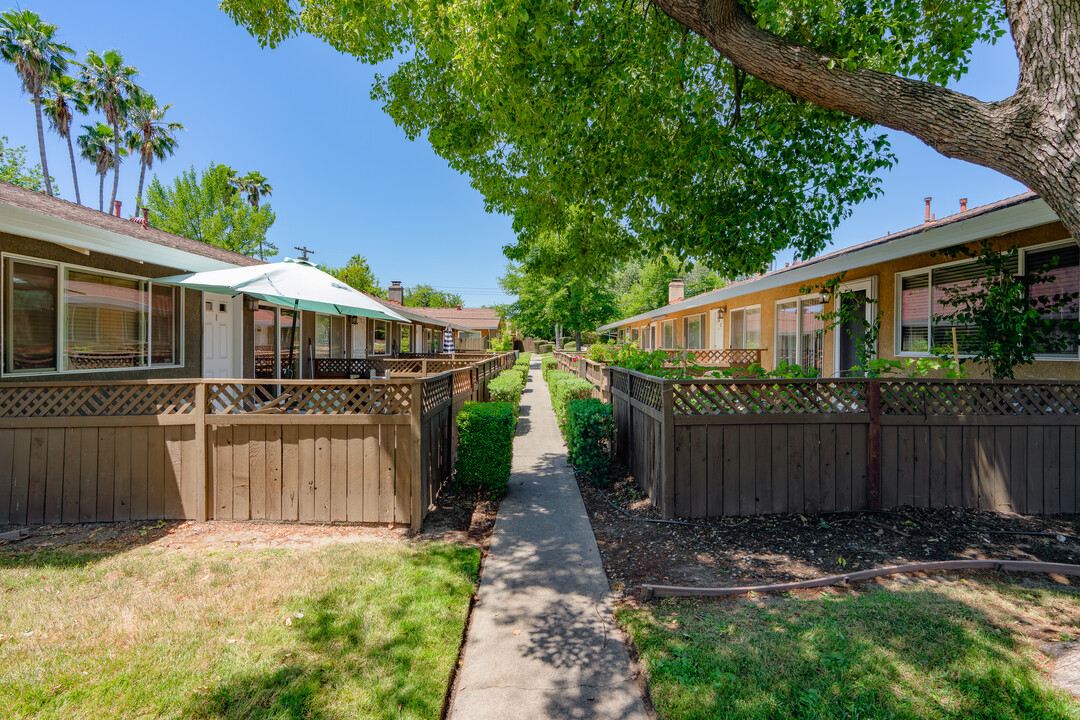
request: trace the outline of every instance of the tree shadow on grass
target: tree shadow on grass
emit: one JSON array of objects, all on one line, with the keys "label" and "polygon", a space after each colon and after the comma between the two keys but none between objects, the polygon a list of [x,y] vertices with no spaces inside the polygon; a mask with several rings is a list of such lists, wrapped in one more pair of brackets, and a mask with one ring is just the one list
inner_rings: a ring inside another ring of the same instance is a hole
[{"label": "tree shadow on grass", "polygon": [[[463,566],[450,549],[436,547],[408,559],[419,583],[427,581],[423,590],[397,596],[393,602],[374,603],[370,595],[379,591],[370,585],[361,593],[344,586],[331,589],[302,604],[292,626],[297,635],[293,649],[280,651],[275,657],[279,668],[240,674],[193,698],[185,713],[185,717],[248,720],[333,720],[358,717],[391,720],[406,717],[439,718],[451,667],[434,666],[428,642],[452,643],[451,654],[455,660],[461,630],[452,638],[432,637],[431,598],[459,594],[461,589],[448,580],[424,577],[424,564],[456,563],[462,571],[475,572],[475,568]],[[356,696],[366,696],[362,703]]]},{"label": "tree shadow on grass", "polygon": [[[117,554],[149,544],[166,536],[183,521],[154,520],[106,523],[39,525],[28,527],[30,535],[26,539],[0,544],[0,569],[25,568],[81,568]],[[16,526],[0,526],[4,529],[12,529]]]},{"label": "tree shadow on grass", "polygon": [[897,592],[875,589],[834,597],[764,600],[759,604],[743,600],[663,602],[645,611],[624,611],[623,616],[649,668],[652,696],[660,713],[676,717],[769,718],[773,717],[860,718],[1075,718],[1073,701],[1048,687],[1007,626],[974,606],[930,589]]}]

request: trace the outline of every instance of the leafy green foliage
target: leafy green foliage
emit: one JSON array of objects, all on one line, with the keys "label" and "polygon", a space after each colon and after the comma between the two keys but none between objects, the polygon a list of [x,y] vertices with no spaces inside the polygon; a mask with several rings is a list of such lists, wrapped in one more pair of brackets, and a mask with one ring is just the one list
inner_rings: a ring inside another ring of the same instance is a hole
[{"label": "leafy green foliage", "polygon": [[668,304],[668,283],[675,279],[682,279],[685,283],[684,292],[686,298],[723,287],[727,282],[719,273],[700,264],[691,267],[666,253],[646,260],[631,258],[620,264],[615,271],[611,281],[612,289],[618,299],[618,317],[627,318]]},{"label": "leafy green foliage", "polygon": [[549,371],[546,380],[548,385],[554,412],[561,428],[565,425],[567,413],[567,405],[571,400],[591,398],[594,390],[592,383],[585,379],[564,371],[554,369]]},{"label": "leafy green foliage", "polygon": [[151,222],[156,228],[240,253],[250,255],[258,252],[261,245],[266,255],[273,256],[278,252],[276,246],[266,240],[266,234],[276,217],[270,205],[262,204],[257,210],[239,196],[229,182],[232,172],[227,166],[211,163],[207,169],[197,174],[193,166],[175,179],[168,188],[155,176],[148,187],[146,203],[151,212]]},{"label": "leafy green foliage", "polygon": [[553,344],[545,342],[543,343],[537,343],[536,346],[537,353],[542,354],[548,354],[552,352],[554,348]]},{"label": "leafy green foliage", "polygon": [[[265,44],[272,45],[305,30],[369,64],[398,59],[391,74],[378,76],[371,93],[411,139],[424,136],[454,169],[469,175],[492,211],[513,215],[518,241],[506,250],[512,260],[586,272],[607,271],[612,260],[669,250],[680,259],[692,257],[732,273],[760,271],[780,248],[793,247],[801,257],[817,253],[851,206],[878,193],[877,171],[893,164],[887,141],[864,122],[802,102],[738,71],[700,37],[646,4],[606,0],[582,6],[575,1],[502,0],[494,5],[457,0],[432,4],[415,0],[334,5],[314,0],[268,4],[254,0],[223,0],[221,7]],[[870,11],[850,0],[827,2],[821,12],[804,2],[758,2],[755,14],[766,27],[780,24],[817,45],[838,47],[840,57],[860,61],[862,36],[843,31],[850,15],[862,34],[892,29],[896,3]],[[887,72],[909,69],[937,78],[949,63],[934,61],[934,51],[956,47],[948,59],[965,58],[972,38],[959,13],[934,13],[934,21],[915,24],[933,33],[915,43],[864,42],[872,51],[865,59]],[[538,243],[554,231],[574,246],[574,258],[531,258]],[[858,23],[860,13],[888,21]]]},{"label": "leafy green foliage", "polygon": [[44,178],[40,163],[32,166],[27,164],[26,156],[27,152],[26,146],[15,146],[9,145],[9,139],[5,136],[0,136],[0,181],[11,183],[40,192],[44,189]]},{"label": "leafy green foliage", "polygon": [[508,369],[489,381],[488,388],[491,402],[499,402],[510,403],[515,409],[519,407],[521,397],[525,384],[524,378],[520,371],[513,369]]},{"label": "leafy green foliage", "polygon": [[501,335],[490,340],[491,350],[498,352],[509,352],[513,347],[513,339],[509,332],[505,332]]},{"label": "leafy green foliage", "polygon": [[486,403],[466,402],[458,415],[457,424],[459,441],[457,460],[455,464],[455,476],[458,482],[478,487],[496,496],[504,494],[508,485],[512,462],[513,442],[517,414],[514,405],[508,402],[492,402]]},{"label": "leafy green foliage", "polygon": [[405,288],[403,304],[410,307],[455,307],[463,304],[463,300],[460,294],[437,290],[428,284],[420,284]]},{"label": "leafy green foliage", "polygon": [[541,374],[544,381],[550,383],[549,374],[557,369],[557,360],[553,357],[547,357],[542,359],[541,364]]},{"label": "leafy green foliage", "polygon": [[365,257],[360,255],[353,255],[344,266],[337,267],[329,266],[322,266],[321,269],[355,289],[379,297],[386,297],[386,291],[370,267]]},{"label": "leafy green foliage", "polygon": [[948,258],[963,256],[977,259],[984,278],[975,281],[944,284],[936,287],[943,297],[937,302],[948,311],[934,316],[936,321],[942,321],[958,326],[971,326],[974,332],[965,332],[960,351],[971,357],[961,358],[961,362],[985,363],[995,379],[1013,378],[1015,369],[1034,362],[1036,355],[1061,352],[1074,347],[1080,323],[1075,320],[1080,292],[1051,292],[1039,294],[1045,287],[1051,287],[1058,259],[1041,267],[1028,267],[1023,274],[1016,274],[1019,250],[1015,246],[1005,251],[997,251],[988,239],[973,248],[964,247],[938,252]]},{"label": "leafy green foliage", "polygon": [[611,447],[614,434],[614,424],[611,406],[595,398],[569,400],[566,406],[565,434],[568,451],[568,461],[580,471],[587,473],[594,483],[601,485],[606,483],[609,478]]}]

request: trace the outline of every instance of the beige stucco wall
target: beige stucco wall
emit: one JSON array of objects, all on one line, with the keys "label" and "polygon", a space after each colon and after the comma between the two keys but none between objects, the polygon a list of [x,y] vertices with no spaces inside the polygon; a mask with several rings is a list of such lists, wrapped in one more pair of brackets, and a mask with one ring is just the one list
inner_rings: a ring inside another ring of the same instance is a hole
[{"label": "beige stucco wall", "polygon": [[[685,343],[683,318],[705,313],[704,347],[712,347],[714,327],[711,310],[726,308],[728,319],[732,310],[755,305],[761,305],[762,364],[770,368],[774,366],[775,322],[775,305],[777,301],[804,295],[800,290],[803,285],[817,288],[834,276],[822,276],[806,282],[793,283],[770,290],[752,293],[704,306],[681,310],[678,303],[670,304],[664,318],[619,325],[623,328],[639,328],[643,333],[652,321],[657,323],[657,344],[662,342],[661,321],[676,319],[677,344],[681,347]],[[844,276],[845,283],[871,278],[875,280],[879,309],[883,314],[879,338],[878,357],[895,359],[897,346],[895,319],[896,273],[942,264],[950,259],[928,253],[923,253],[894,261],[848,271]],[[993,243],[998,250],[1015,246],[1026,247],[1064,240],[1070,236],[1059,222],[995,237]],[[1033,365],[1017,370],[1017,378],[1034,378],[1080,380],[1080,361],[1036,361]],[[831,331],[826,338],[823,364],[826,375],[830,375],[834,366],[834,337]],[[730,336],[730,324],[726,320],[724,346],[727,347]],[[985,371],[972,366],[970,375],[985,376]]]}]

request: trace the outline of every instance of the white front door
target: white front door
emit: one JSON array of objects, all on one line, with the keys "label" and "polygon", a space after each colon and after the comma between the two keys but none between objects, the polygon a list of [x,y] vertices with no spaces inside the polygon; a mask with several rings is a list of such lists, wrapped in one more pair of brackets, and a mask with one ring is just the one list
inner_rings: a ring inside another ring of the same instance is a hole
[{"label": "white front door", "polygon": [[719,310],[713,310],[714,321],[710,346],[714,349],[723,349],[724,345],[725,329],[725,320],[724,313]]},{"label": "white front door", "polygon": [[351,357],[356,358],[362,358],[366,357],[366,330],[367,318],[361,317],[356,324],[350,325],[351,329]]},{"label": "white front door", "polygon": [[210,293],[203,293],[203,377],[231,378],[238,374],[234,369],[234,317],[236,304],[230,296]]}]

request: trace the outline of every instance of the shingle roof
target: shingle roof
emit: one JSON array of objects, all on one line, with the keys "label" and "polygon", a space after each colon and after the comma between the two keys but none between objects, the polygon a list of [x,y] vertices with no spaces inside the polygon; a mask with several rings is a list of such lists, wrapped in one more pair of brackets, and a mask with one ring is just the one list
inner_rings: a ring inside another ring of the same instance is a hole
[{"label": "shingle roof", "polygon": [[471,329],[488,329],[493,330],[498,329],[503,320],[496,310],[489,308],[471,308],[423,307],[417,309],[430,316],[441,320],[458,324]]},{"label": "shingle roof", "polygon": [[188,238],[179,236],[89,208],[72,202],[8,183],[0,181],[0,203],[43,215],[120,235],[231,264],[245,266],[263,264],[263,261]]}]

